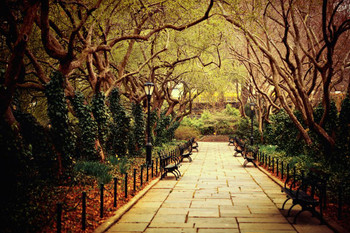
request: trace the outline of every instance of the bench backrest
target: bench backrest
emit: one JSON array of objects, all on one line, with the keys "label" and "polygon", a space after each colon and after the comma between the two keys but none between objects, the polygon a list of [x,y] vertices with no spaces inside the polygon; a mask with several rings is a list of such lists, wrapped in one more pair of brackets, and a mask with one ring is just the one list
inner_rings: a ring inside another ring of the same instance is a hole
[{"label": "bench backrest", "polygon": [[299,192],[302,191],[309,194],[313,199],[316,195],[320,200],[320,204],[326,198],[326,194],[327,180],[329,176],[328,176],[324,173],[317,173],[314,169],[310,169],[308,174],[304,176],[304,171],[301,171],[301,174],[296,175],[291,175],[286,179],[285,184],[285,188],[288,188],[296,191],[296,195],[298,196]]}]

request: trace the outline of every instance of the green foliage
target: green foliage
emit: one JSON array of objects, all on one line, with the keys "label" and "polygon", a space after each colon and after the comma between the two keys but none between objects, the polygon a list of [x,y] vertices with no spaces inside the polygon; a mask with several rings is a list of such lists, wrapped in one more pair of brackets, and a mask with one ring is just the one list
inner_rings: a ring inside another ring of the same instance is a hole
[{"label": "green foliage", "polygon": [[201,117],[202,118],[198,118],[184,117],[182,121],[181,122],[181,126],[192,126],[199,130],[200,129],[202,128],[204,124],[203,121],[203,113]]},{"label": "green foliage", "polygon": [[156,125],[157,121],[158,123],[159,118],[156,110],[154,110],[150,112],[150,117],[151,133],[151,141],[152,145],[155,145],[155,133],[152,127],[152,126]]},{"label": "green foliage", "polygon": [[123,174],[128,172],[130,168],[132,160],[130,158],[124,157],[120,158],[116,156],[109,156],[108,159],[109,163],[110,163],[114,166],[115,166],[119,174]]},{"label": "green foliage", "polygon": [[110,134],[109,122],[109,118],[107,113],[108,109],[105,103],[105,97],[103,93],[99,92],[93,96],[91,104],[92,106],[92,112],[98,126],[98,137],[102,146],[105,148],[106,146],[106,142]]},{"label": "green foliage", "polygon": [[264,138],[267,144],[276,145],[278,146],[278,149],[285,151],[288,155],[293,156],[297,156],[304,153],[304,143],[298,131],[286,112],[282,110],[276,114],[272,115],[270,118],[271,123],[265,126],[264,134]]},{"label": "green foliage", "polygon": [[285,152],[280,150],[278,150],[276,145],[259,145],[259,149],[261,153],[267,154],[274,157],[282,157],[286,156]]},{"label": "green foliage", "polygon": [[112,179],[112,175],[110,173],[111,169],[112,168],[107,165],[103,163],[96,161],[79,161],[75,164],[74,169],[75,171],[83,173],[85,175],[94,177],[100,184],[105,184],[109,183]]},{"label": "green foliage", "polygon": [[51,126],[51,136],[55,146],[55,150],[61,154],[62,158],[62,163],[66,168],[71,162],[73,157],[73,153],[75,146],[75,141],[73,135],[70,130],[68,119],[68,109],[67,104],[64,93],[63,82],[63,75],[57,71],[52,74],[50,82],[46,85],[45,94],[47,98],[48,106],[48,115],[50,119]]},{"label": "green foliage", "polygon": [[169,126],[171,122],[171,116],[165,116],[165,113],[161,113],[161,114],[156,125],[156,127],[154,131],[156,136],[155,141],[155,146],[160,146],[168,141],[167,134],[167,129]]},{"label": "green foliage", "polygon": [[[331,103],[331,107],[325,123],[324,128],[330,135],[336,139],[336,146],[333,150],[332,154],[327,152],[326,144],[321,137],[311,130],[308,132],[313,142],[311,147],[307,146],[299,135],[299,132],[295,129],[294,125],[284,111],[279,112],[270,118],[271,122],[265,129],[264,134],[267,142],[278,146],[272,147],[277,150],[273,152],[268,151],[264,146],[259,147],[262,152],[276,156],[300,170],[308,171],[311,168],[317,168],[329,174],[330,176],[327,186],[328,194],[331,200],[338,191],[339,185],[342,185],[345,197],[350,195],[350,178],[349,165],[350,167],[349,144],[350,102],[348,95],[342,103],[342,107],[339,115],[334,103]],[[321,104],[314,109],[314,115],[316,122],[320,121],[324,110]],[[296,112],[296,115],[300,121],[300,113]]]},{"label": "green foliage", "polygon": [[[236,136],[241,139],[249,141],[251,136],[251,119],[247,117],[242,117],[237,121],[235,122],[234,126],[235,130],[233,136]],[[255,121],[253,121],[253,130],[254,144],[260,143],[261,141],[261,135],[258,129],[257,122]]]},{"label": "green foliage", "polygon": [[166,116],[164,112],[163,112],[158,119],[155,130],[154,131],[156,136],[155,141],[155,146],[160,146],[168,142],[172,141],[175,136],[175,132],[178,127],[180,126],[180,122],[176,121],[174,121],[171,115]]},{"label": "green foliage", "polygon": [[99,159],[98,155],[98,151],[96,151],[95,145],[98,135],[98,129],[97,124],[92,118],[90,105],[84,104],[85,100],[83,94],[79,92],[75,94],[75,96],[72,100],[72,102],[76,116],[79,120],[80,138],[80,145],[77,145],[79,149],[80,157],[90,160],[97,160]]},{"label": "green foliage", "polygon": [[175,132],[175,138],[178,140],[188,140],[193,137],[198,138],[199,138],[200,134],[199,130],[193,127],[189,126],[182,126],[182,125],[178,127]]},{"label": "green foliage", "polygon": [[[33,151],[37,152],[44,142],[37,141],[35,145],[31,145],[27,137],[32,132],[25,132],[29,134],[22,137],[17,132],[18,129],[16,125],[10,126],[1,116],[0,121],[0,133],[1,175],[3,181],[2,184],[5,188],[2,191],[0,202],[1,207],[0,214],[2,217],[1,229],[5,232],[39,232],[42,226],[42,222],[34,221],[40,216],[45,216],[48,214],[42,212],[44,208],[39,208],[38,203],[34,201],[36,197],[45,195],[41,191],[43,188],[43,180],[45,180],[53,175],[49,168],[52,168],[51,160],[52,158],[48,153],[47,164],[40,164],[43,154],[33,154]],[[33,119],[27,119],[27,115],[19,117],[25,129],[34,129],[32,136],[38,136],[36,126],[30,125]],[[51,167],[37,169],[38,164],[42,166],[47,165]],[[45,138],[40,138],[39,140],[45,141]],[[16,113],[17,117],[20,114]],[[39,138],[33,138],[32,140]]]},{"label": "green foliage", "polygon": [[145,144],[145,118],[141,104],[137,104],[133,103],[132,107],[133,123],[134,121],[133,131],[132,135],[130,135],[133,139],[133,149],[134,153],[136,156],[140,156],[143,148]]},{"label": "green foliage", "polygon": [[111,114],[112,112],[113,123],[111,127],[111,132],[110,143],[111,147],[112,155],[117,155],[121,157],[127,155],[127,151],[129,138],[130,126],[130,121],[129,117],[127,117],[125,109],[121,103],[120,95],[118,88],[113,89],[109,98],[110,108]]},{"label": "green foliage", "polygon": [[240,113],[238,109],[229,104],[227,104],[224,110],[224,113],[229,116],[233,117],[237,119],[240,117]]},{"label": "green foliage", "polygon": [[30,166],[33,174],[36,173],[40,176],[40,179],[51,179],[55,176],[55,172],[54,168],[56,164],[56,157],[52,147],[53,142],[51,140],[48,133],[43,126],[41,126],[35,118],[31,114],[15,111],[14,114],[16,119],[19,123],[23,142],[31,148],[32,156],[30,163]]},{"label": "green foliage", "polygon": [[348,152],[346,156],[344,156],[344,160],[345,160],[349,161],[350,155],[349,156],[350,146],[350,97],[348,94],[344,100],[343,100],[340,113],[339,116],[339,129],[337,132],[337,138],[338,146],[342,151],[347,152]]},{"label": "green foliage", "polygon": [[[325,123],[324,128],[328,134],[332,135],[334,130],[336,130],[337,125],[338,121],[338,112],[334,101],[333,100],[330,104],[330,109]],[[314,117],[316,122],[320,122],[323,114],[324,113],[324,109],[321,103],[314,109]]]},{"label": "green foliage", "polygon": [[171,125],[168,128],[166,132],[166,136],[169,143],[170,142],[175,138],[175,132],[179,127],[180,126],[180,122],[178,121],[173,121]]},{"label": "green foliage", "polygon": [[199,130],[202,135],[208,135],[216,133],[216,134],[227,135],[234,133],[235,123],[240,119],[239,110],[235,108],[228,104],[223,111],[219,112],[212,113],[206,110],[202,113],[200,118],[195,118],[185,117],[181,124],[181,125],[194,127]]}]

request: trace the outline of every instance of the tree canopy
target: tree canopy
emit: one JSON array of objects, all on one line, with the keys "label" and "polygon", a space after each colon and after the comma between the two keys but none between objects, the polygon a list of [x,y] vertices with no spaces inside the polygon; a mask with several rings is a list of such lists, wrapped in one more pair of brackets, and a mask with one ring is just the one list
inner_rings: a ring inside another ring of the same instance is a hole
[{"label": "tree canopy", "polygon": [[[118,88],[121,95],[132,102],[144,104],[146,97],[142,86],[147,80],[156,84],[152,100],[152,109],[157,111],[158,116],[164,111],[178,120],[191,113],[192,101],[203,92],[212,93],[216,91],[237,91],[242,114],[249,97],[256,100],[261,131],[264,120],[269,122],[269,114],[274,110],[285,109],[287,113],[307,143],[312,143],[307,128],[312,128],[332,146],[335,139],[324,130],[330,106],[331,93],[336,91],[349,92],[349,31],[350,27],[349,0],[314,0],[307,3],[298,0],[286,1],[279,0],[225,1],[204,0],[198,1],[135,1],[131,0],[109,1],[46,1],[5,1],[1,11],[1,68],[3,72],[0,92],[1,114],[10,125],[18,124],[13,114],[14,107],[33,113],[41,123],[48,123],[46,113],[39,110],[47,107],[47,101],[44,94],[53,72],[58,70],[64,76],[63,85],[67,99],[73,99],[76,92],[82,92],[88,104],[94,95],[103,92],[107,98],[114,88]],[[324,108],[321,120],[314,120],[312,110],[321,100]],[[295,116],[295,109],[302,113],[302,121]],[[175,98],[171,93],[180,88],[180,95]],[[72,104],[68,101],[70,114],[74,114]]]}]

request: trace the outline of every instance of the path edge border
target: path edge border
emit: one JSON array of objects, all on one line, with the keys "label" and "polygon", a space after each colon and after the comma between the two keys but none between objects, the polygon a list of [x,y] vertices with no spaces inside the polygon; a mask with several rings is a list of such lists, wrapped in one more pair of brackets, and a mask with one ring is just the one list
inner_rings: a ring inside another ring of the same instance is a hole
[{"label": "path edge border", "polygon": [[108,218],[105,222],[98,226],[93,232],[96,233],[103,233],[107,231],[110,228],[128,211],[147,193],[150,189],[160,181],[160,177],[154,179],[128,202],[117,210],[112,217]]}]

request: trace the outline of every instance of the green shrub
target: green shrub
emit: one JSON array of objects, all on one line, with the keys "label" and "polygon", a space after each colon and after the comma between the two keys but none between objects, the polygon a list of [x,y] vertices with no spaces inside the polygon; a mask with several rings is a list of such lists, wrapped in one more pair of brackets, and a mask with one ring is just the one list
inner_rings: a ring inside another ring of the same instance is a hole
[{"label": "green shrub", "polygon": [[[248,140],[249,142],[251,135],[251,119],[247,117],[242,117],[237,121],[235,122],[234,127],[234,132],[233,136],[236,136],[241,139]],[[258,129],[257,122],[255,121],[253,121],[253,132],[254,144],[258,144],[261,143],[261,135]]]},{"label": "green shrub", "polygon": [[275,145],[260,145],[259,148],[260,152],[262,152],[262,153],[276,157],[282,157],[286,155],[287,154],[283,151],[279,150],[277,150],[277,146]]},{"label": "green shrub", "polygon": [[187,140],[193,137],[198,138],[200,135],[200,133],[196,128],[188,126],[180,126],[176,129],[175,134],[175,138],[178,140]]},{"label": "green shrub", "polygon": [[305,143],[303,142],[299,132],[292,121],[284,110],[283,110],[273,115],[270,118],[271,123],[266,125],[264,132],[264,136],[266,143],[278,146],[278,149],[284,150],[288,155],[293,156],[297,156],[304,153],[304,147]]},{"label": "green shrub", "polygon": [[110,173],[111,169],[112,168],[107,165],[103,163],[96,161],[79,161],[75,164],[74,169],[76,172],[80,172],[88,176],[91,176],[97,179],[98,183],[102,184],[106,184],[112,181],[112,177]]},{"label": "green shrub", "polygon": [[128,172],[129,169],[131,164],[132,159],[126,157],[122,157],[120,158],[116,156],[109,156],[108,159],[109,162],[116,167],[119,174],[123,174],[127,172]]},{"label": "green shrub", "polygon": [[229,104],[227,104],[225,109],[223,111],[226,115],[237,118],[237,119],[240,118],[240,113],[238,109]]}]

